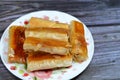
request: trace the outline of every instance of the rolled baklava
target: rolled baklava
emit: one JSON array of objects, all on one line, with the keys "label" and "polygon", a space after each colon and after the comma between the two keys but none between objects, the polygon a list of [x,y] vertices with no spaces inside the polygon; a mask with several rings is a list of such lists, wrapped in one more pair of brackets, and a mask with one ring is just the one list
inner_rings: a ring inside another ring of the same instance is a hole
[{"label": "rolled baklava", "polygon": [[26,55],[23,49],[23,45],[25,37],[24,33],[25,29],[25,27],[21,26],[11,26],[9,30],[9,38],[8,53],[8,61],[12,63],[16,62],[17,63],[26,63]]},{"label": "rolled baklava", "polygon": [[81,62],[85,61],[88,57],[87,44],[85,38],[85,33],[84,26],[81,22],[75,21],[71,21],[70,34],[70,42],[72,46],[71,51],[71,53],[73,56],[74,61]]}]

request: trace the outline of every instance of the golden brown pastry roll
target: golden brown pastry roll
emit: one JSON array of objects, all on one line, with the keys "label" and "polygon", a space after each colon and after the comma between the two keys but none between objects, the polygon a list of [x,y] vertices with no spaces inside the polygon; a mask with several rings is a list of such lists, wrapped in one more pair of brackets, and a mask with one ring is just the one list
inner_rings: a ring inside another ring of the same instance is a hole
[{"label": "golden brown pastry roll", "polygon": [[23,45],[25,37],[24,33],[25,29],[25,27],[21,26],[11,26],[9,29],[9,44],[8,48],[9,46],[8,51],[9,55],[8,56],[8,61],[12,63],[16,62],[17,63],[26,63],[26,58],[25,60],[26,56],[26,55],[23,50]]},{"label": "golden brown pastry roll", "polygon": [[84,27],[82,23],[77,21],[72,21],[71,24],[70,38],[70,42],[72,46],[71,50],[72,56],[73,54],[73,59],[78,62],[81,62],[87,59],[88,57],[87,45],[85,40],[85,36]]},{"label": "golden brown pastry roll", "polygon": [[69,52],[69,47],[68,43],[67,43],[64,41],[62,41],[54,39],[43,39],[31,37],[30,37],[26,38],[26,39],[24,43],[24,47],[23,45],[25,51],[27,52],[36,51],[34,52],[39,51],[47,52],[51,54],[52,54],[67,55]]},{"label": "golden brown pastry roll", "polygon": [[38,52],[36,53],[29,53],[27,59],[27,70],[30,71],[40,70],[49,69],[57,68],[64,67],[68,67],[72,65],[72,57],[69,53],[69,55],[62,55],[50,54],[42,52]]},{"label": "golden brown pastry roll", "polygon": [[28,37],[43,38],[48,38],[53,39],[60,40],[68,42],[68,34],[69,30],[60,28],[47,28],[49,27],[45,28],[39,27],[41,28],[27,28],[25,31],[25,35],[26,39]]},{"label": "golden brown pastry roll", "polygon": [[45,27],[56,28],[60,28],[69,29],[68,24],[62,23],[58,23],[54,21],[47,20],[41,19],[43,18],[32,17],[29,22],[29,27],[33,28],[38,27]]}]

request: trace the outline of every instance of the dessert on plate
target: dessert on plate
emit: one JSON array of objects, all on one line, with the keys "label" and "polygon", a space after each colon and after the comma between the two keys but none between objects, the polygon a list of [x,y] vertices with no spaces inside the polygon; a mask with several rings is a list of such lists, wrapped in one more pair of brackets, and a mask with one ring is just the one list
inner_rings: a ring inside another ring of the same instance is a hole
[{"label": "dessert on plate", "polygon": [[42,70],[49,69],[59,68],[63,67],[67,67],[71,66],[73,61],[79,62],[83,62],[84,61],[88,58],[87,49],[87,45],[85,40],[85,36],[84,27],[82,23],[77,21],[71,21],[71,24],[62,23],[48,20],[41,19],[43,18],[32,17],[29,21],[27,27],[19,26],[11,26],[9,30],[9,53],[8,58],[9,62],[14,63],[14,62],[27,64],[27,70],[30,71]]}]

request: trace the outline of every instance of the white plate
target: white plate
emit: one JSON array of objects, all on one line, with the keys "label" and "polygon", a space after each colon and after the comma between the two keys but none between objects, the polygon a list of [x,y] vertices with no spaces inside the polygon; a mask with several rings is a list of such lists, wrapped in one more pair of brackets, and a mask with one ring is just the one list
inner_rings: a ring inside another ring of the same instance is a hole
[{"label": "white plate", "polygon": [[71,79],[76,76],[80,74],[80,73],[84,71],[89,64],[93,56],[94,50],[94,43],[93,38],[90,32],[86,26],[87,25],[84,25],[85,33],[85,37],[88,44],[87,46],[88,48],[88,59],[85,61],[81,63],[73,63],[71,67],[67,68],[63,68],[55,70],[41,71],[32,73],[28,73],[25,69],[25,65],[14,63],[12,64],[8,63],[7,57],[8,53],[8,31],[10,26],[15,25],[25,25],[24,22],[24,21],[28,20],[32,17],[36,17],[43,18],[55,21],[64,22],[62,23],[67,23],[69,24],[71,20],[76,20],[81,22],[81,21],[74,17],[66,13],[57,11],[50,11],[47,10],[43,11],[39,11],[30,13],[21,17],[16,20],[11,24],[8,27],[3,34],[1,38],[0,45],[0,50],[1,58],[3,62],[3,63],[10,72],[21,79],[28,80],[33,80],[33,77],[36,76],[43,80],[43,79],[48,80],[66,80]]}]

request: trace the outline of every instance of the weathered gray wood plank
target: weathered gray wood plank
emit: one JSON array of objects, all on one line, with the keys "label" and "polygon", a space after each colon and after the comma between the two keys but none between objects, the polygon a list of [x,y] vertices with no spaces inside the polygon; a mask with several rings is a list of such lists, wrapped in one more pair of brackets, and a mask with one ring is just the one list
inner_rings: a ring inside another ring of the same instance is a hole
[{"label": "weathered gray wood plank", "polygon": [[106,26],[98,27],[100,26],[96,27],[90,27],[90,29],[93,34],[93,38],[94,38],[96,43],[99,42],[110,42],[114,41],[112,42],[116,41],[120,41],[120,26],[118,25],[116,26]]},{"label": "weathered gray wood plank", "polygon": [[[120,14],[119,16],[120,12],[120,9],[114,10],[116,9],[112,10],[100,11],[94,11],[88,12],[90,11],[86,12],[88,11],[84,12],[86,11],[80,12],[75,12],[77,13],[73,12],[74,13],[70,12],[66,12],[69,13],[75,16],[85,23],[88,27],[94,26],[92,27],[97,26],[105,26],[116,25],[120,25],[120,21],[119,23],[120,19]],[[0,15],[0,22],[4,22],[0,24],[1,25],[3,25],[6,24],[4,25],[9,24],[13,21],[7,22],[5,23],[4,21],[15,19],[21,16],[26,13],[30,13],[28,12],[32,10],[33,9],[28,9],[24,10],[21,10],[17,12],[7,13],[0,13],[2,14],[6,14],[4,15]],[[5,27],[7,27],[6,25]]]},{"label": "weathered gray wood plank", "polygon": [[[94,26],[98,25],[96,26],[111,25],[117,25],[115,24],[119,25],[120,23],[119,24],[120,18],[120,10],[119,5],[117,6],[119,7],[113,6],[113,8],[111,3],[110,5],[111,0],[109,2],[108,0],[102,1],[98,1],[94,0],[90,1],[89,0],[87,1],[81,1],[69,2],[69,3],[66,1],[62,1],[58,2],[52,1],[47,2],[41,1],[35,1],[35,2],[33,1],[28,3],[26,0],[25,2],[17,1],[18,2],[14,1],[12,2],[4,1],[0,3],[1,4],[0,7],[1,7],[0,12],[1,10],[0,17],[0,22],[3,22],[9,19],[10,20],[14,18],[16,19],[17,18],[23,15],[23,14],[38,10],[50,9],[63,11],[69,13],[74,16],[75,16],[85,23],[86,25],[90,26]],[[117,4],[116,5],[120,3],[119,2],[117,2],[115,3],[113,4]],[[9,22],[9,25],[11,22],[13,21]],[[6,24],[5,22],[4,24]],[[5,27],[7,27],[6,25]]]}]

